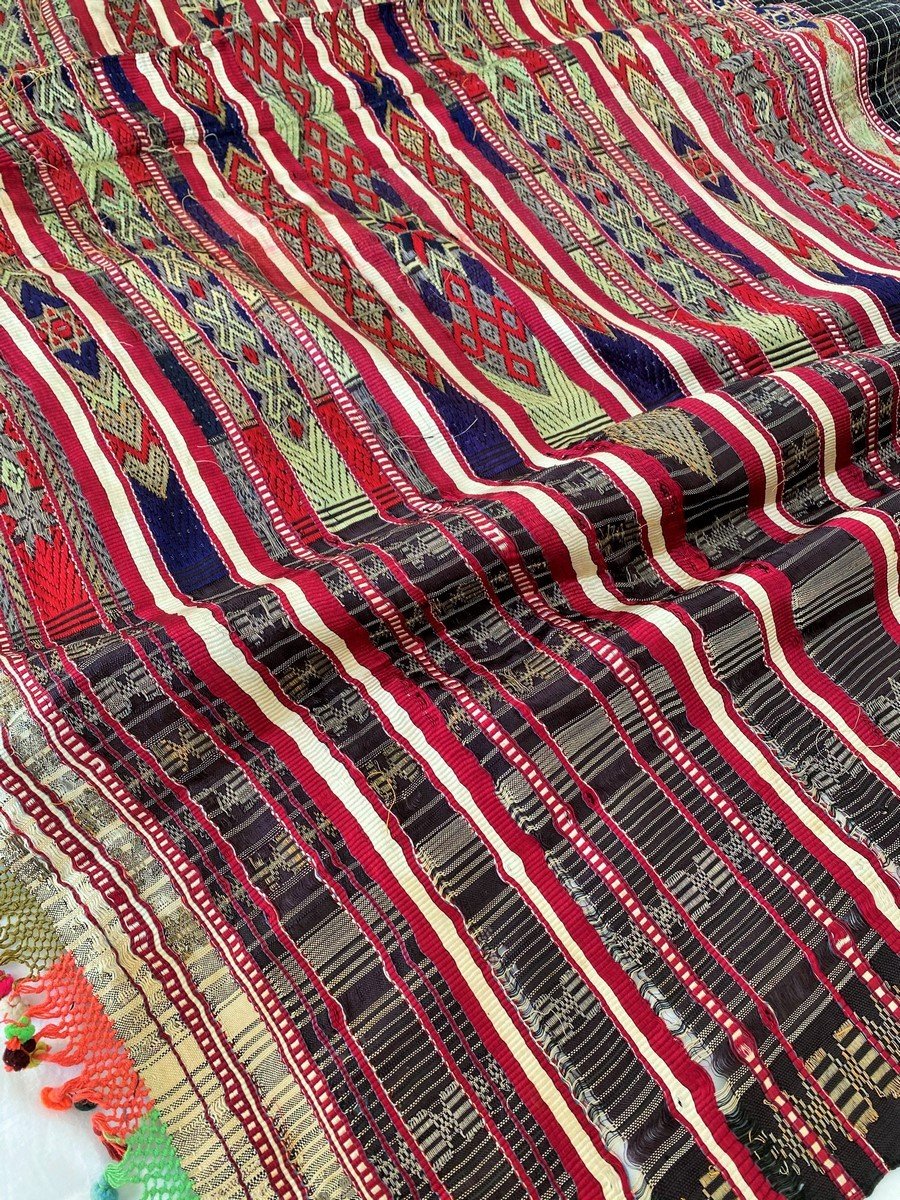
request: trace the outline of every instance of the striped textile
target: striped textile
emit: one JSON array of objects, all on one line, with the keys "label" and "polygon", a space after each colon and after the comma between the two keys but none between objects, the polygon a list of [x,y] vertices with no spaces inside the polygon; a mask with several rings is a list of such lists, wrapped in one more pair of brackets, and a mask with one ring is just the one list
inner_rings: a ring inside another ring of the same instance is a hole
[{"label": "striped textile", "polygon": [[857,1200],[900,1158],[900,21],[896,0],[796,5],[720,0],[20,0],[0,8],[0,957],[6,1067],[13,1073],[55,1058],[74,1069],[45,1101],[82,1109],[114,1159],[94,1196],[139,1183],[147,1200]]},{"label": "striped textile", "polygon": [[[809,0],[809,11],[844,20],[846,33],[851,37],[858,36],[858,31],[864,35],[865,45],[861,45],[866,81],[872,103],[881,117],[896,129],[900,130],[900,40],[896,34],[900,23],[900,2],[896,0],[880,0],[874,5],[867,0]],[[847,21],[856,29],[846,26]]]}]

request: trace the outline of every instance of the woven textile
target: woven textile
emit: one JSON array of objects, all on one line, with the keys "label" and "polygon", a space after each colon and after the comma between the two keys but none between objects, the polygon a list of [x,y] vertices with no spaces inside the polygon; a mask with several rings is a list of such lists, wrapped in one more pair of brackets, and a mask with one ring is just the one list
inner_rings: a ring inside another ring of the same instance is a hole
[{"label": "woven textile", "polygon": [[94,1197],[137,1183],[149,1200],[856,1200],[900,1157],[900,4],[816,0],[817,9],[729,0],[21,0],[0,10],[0,1003],[10,1073],[57,1061],[72,1069],[45,1102],[81,1108],[113,1159]]},{"label": "woven textile", "polygon": [[850,21],[864,35],[867,45],[862,48],[867,82],[872,103],[882,117],[896,128],[900,130],[900,40],[897,33],[900,22],[900,4],[895,0],[882,0],[874,5],[863,0],[810,0],[809,6],[811,11]]}]

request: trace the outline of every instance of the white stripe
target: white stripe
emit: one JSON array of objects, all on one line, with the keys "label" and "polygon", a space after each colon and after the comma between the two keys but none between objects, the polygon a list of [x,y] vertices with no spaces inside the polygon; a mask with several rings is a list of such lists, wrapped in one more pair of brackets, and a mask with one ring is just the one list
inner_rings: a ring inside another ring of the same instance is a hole
[{"label": "white stripe", "polygon": [[182,44],[183,39],[179,38],[171,24],[162,0],[147,0],[147,4],[151,11],[166,46],[172,47]]},{"label": "white stripe", "polygon": [[833,414],[829,406],[803,378],[792,372],[780,372],[774,374],[778,380],[801,398],[808,406],[822,431],[823,485],[841,507],[855,508],[864,503],[849,491],[840,478],[837,468],[837,456],[838,436]]},{"label": "white stripe", "polygon": [[862,509],[849,513],[843,514],[840,521],[842,525],[847,523],[863,525],[874,533],[885,555],[887,567],[886,576],[888,585],[885,590],[886,597],[894,619],[900,628],[900,555],[898,555],[897,528],[892,519],[884,513]]},{"label": "white stripe", "polygon": [[[498,402],[487,397],[475,384],[470,382],[405,302],[396,293],[390,283],[365,256],[344,228],[339,217],[320,204],[314,193],[298,184],[281,162],[260,127],[256,112],[251,103],[231,83],[217,48],[208,43],[198,47],[209,61],[216,79],[223,92],[242,114],[249,139],[253,143],[277,184],[290,196],[312,212],[340,247],[347,258],[391,311],[401,319],[425,352],[464,394],[471,396],[501,420],[506,428],[517,428],[515,418]],[[585,395],[584,389],[573,382],[572,386]],[[534,446],[534,453],[543,453]]]},{"label": "white stripe", "polygon": [[796,536],[805,532],[809,527],[794,521],[782,508],[778,500],[780,484],[776,455],[754,419],[725,392],[705,393],[691,399],[694,403],[699,402],[727,421],[751,443],[756,451],[765,479],[763,511],[772,522],[787,533]]},{"label": "white stripe", "polygon": [[[610,1175],[610,1167],[597,1155],[548,1077],[491,992],[485,996],[484,980],[452,923],[432,901],[408,867],[398,846],[385,832],[384,821],[357,789],[349,772],[248,665],[207,610],[184,605],[168,591],[145,542],[148,568],[147,581],[161,609],[183,617],[206,643],[211,654],[276,725],[286,731],[308,763],[330,781],[335,794],[346,797],[380,857],[425,916],[440,933],[470,980],[484,1011],[510,1043],[540,1090],[551,1093],[544,1098],[557,1113],[582,1157],[594,1158],[593,1166]],[[168,439],[201,510],[235,566],[235,572],[249,582],[270,585],[276,582],[253,568],[213,500],[180,433],[163,406],[140,377],[111,331],[107,331],[137,390]],[[322,623],[292,578],[278,581],[304,625],[334,650],[350,675],[358,680],[405,731],[419,739],[418,750],[442,776],[443,785],[458,787],[458,780],[403,711],[366,668],[356,662],[345,643]],[[644,1055],[669,1085],[703,1142],[715,1153],[717,1160],[736,1172],[733,1162],[715,1144],[715,1139],[696,1110],[690,1092],[677,1081],[621,1007],[611,989],[579,953],[586,975]],[[503,845],[504,865],[563,940],[577,952],[558,919],[528,879],[520,859]],[[103,457],[98,474],[118,512],[127,494]],[[171,109],[163,81],[145,55],[144,71],[162,103]],[[80,409],[71,419],[88,451],[92,434]],[[55,284],[79,306],[90,311],[90,306],[48,268]],[[127,521],[129,542],[137,546],[144,537],[129,508]],[[595,576],[586,543],[580,538],[591,571],[582,582],[586,592],[602,586]],[[268,239],[277,256],[284,261],[289,278],[295,272],[273,242]],[[217,199],[230,203],[221,186],[211,180]],[[245,210],[241,210],[242,223],[260,224]],[[481,818],[475,799],[469,799],[473,817]],[[198,147],[187,138],[189,151],[203,159]],[[92,312],[93,322],[104,328],[102,318]],[[558,507],[547,498],[548,503],[559,519]],[[680,638],[687,632],[676,622]]]},{"label": "white stripe", "polygon": [[104,53],[110,55],[123,53],[123,49],[115,31],[109,22],[105,0],[86,0],[86,7],[93,25],[100,37]]},{"label": "white stripe", "polygon": [[[414,175],[398,156],[394,147],[366,106],[359,106],[357,93],[344,74],[335,68],[327,47],[312,27],[306,33],[315,49],[320,68],[343,89],[370,143],[377,146],[387,166],[412,189],[446,232],[479,259],[484,253],[467,228],[458,222],[449,206],[427,181]],[[528,284],[512,275],[497,258],[490,258],[492,269],[505,280],[522,291],[537,308],[542,318],[563,343],[581,368],[613,394],[626,413],[634,415],[643,410],[603,362],[593,357],[583,343],[579,334],[542,294],[532,290]],[[356,13],[357,27],[368,43],[370,51],[385,75],[391,71],[384,59],[378,39],[366,22],[366,9],[360,8]]]},{"label": "white stripe", "polygon": [[747,574],[730,576],[731,584],[756,610],[760,625],[768,644],[769,655],[775,668],[808,706],[833,726],[841,738],[854,750],[858,757],[867,762],[886,779],[895,790],[900,790],[900,775],[889,759],[867,745],[844,718],[824,696],[810,688],[797,673],[786,656],[779,640],[770,598],[760,582]]},{"label": "white stripe", "polygon": [[[367,1196],[384,1195],[383,1187],[368,1168],[363,1172],[358,1161],[348,1163],[343,1144],[350,1132],[342,1111],[337,1129],[337,1110],[329,1116],[321,1110],[318,1080],[324,1078],[296,1034],[287,1037],[285,1015],[279,1000],[260,974],[247,951],[236,943],[233,934],[220,932],[226,923],[207,895],[199,904],[190,880],[203,884],[195,867],[160,843],[171,841],[154,819],[149,822],[153,832],[134,816],[120,794],[125,789],[110,785],[101,773],[102,763],[88,761],[90,756],[70,727],[62,737],[55,722],[41,706],[40,691],[47,706],[52,703],[27,667],[2,654],[0,661],[18,688],[18,693],[59,760],[67,765],[101,795],[146,848],[148,854],[167,863],[166,879],[199,924],[229,972],[251,980],[251,986],[238,986],[238,994],[219,1015],[223,1026],[230,1023],[243,1006],[247,1008],[254,1023],[263,1020],[280,1052],[287,1072],[300,1086],[309,1114],[311,1140],[319,1144],[312,1157],[317,1161],[331,1152],[338,1161],[335,1170],[352,1169]],[[245,872],[239,876],[251,895],[255,891],[252,882]],[[246,1018],[236,1031],[241,1034],[249,1026]],[[276,1015],[269,1011],[273,1002],[278,1006]],[[181,870],[175,867],[176,856],[182,863]]]},{"label": "white stripe", "polygon": [[[159,939],[156,917],[148,907],[138,889],[130,890],[116,863],[96,847],[92,851],[96,859],[108,872],[118,887],[129,896],[129,901],[137,911],[145,926],[144,936],[156,957],[168,967],[184,994],[189,997],[195,985],[179,960],[170,956]],[[278,1131],[265,1109],[254,1106],[252,1089],[246,1080],[240,1080],[241,1070],[232,1068],[243,1103],[249,1110],[259,1114],[258,1119],[272,1125],[273,1135],[267,1139],[269,1153],[278,1158],[282,1170],[287,1179],[297,1179],[298,1164],[292,1162],[281,1153]],[[53,794],[21,771],[4,746],[0,743],[0,758],[9,772],[17,778],[26,790],[35,792],[53,807]],[[224,1041],[215,1026],[205,1022],[204,1027],[217,1052],[225,1061],[234,1062],[233,1046]],[[180,1010],[177,1017],[183,1023],[191,1038],[196,1038]],[[9,673],[14,674],[15,669],[9,665],[5,657],[0,655],[0,661]],[[137,960],[137,955],[129,945],[128,956]],[[257,1150],[263,1149],[255,1138],[249,1135]]]},{"label": "white stripe", "polygon": [[[886,324],[877,301],[863,289],[822,280],[788,257],[771,242],[763,238],[695,179],[662,139],[656,129],[633,104],[629,95],[608,69],[597,48],[590,39],[584,39],[580,44],[630,120],[665,161],[668,169],[729,226],[739,232],[740,236],[762,252],[783,272],[803,283],[812,290],[827,296],[850,295],[866,312],[883,341],[892,341],[895,335]],[[533,24],[553,43],[556,37],[543,23],[528,0],[523,0],[523,7],[528,11]],[[572,0],[590,27],[593,23],[578,0]],[[816,232],[811,232],[812,241],[822,245],[824,239]],[[877,267],[864,263],[864,270],[873,271]],[[793,227],[798,223],[789,216],[788,223]],[[713,152],[717,154],[720,148],[713,142]],[[639,36],[639,30],[632,28],[629,32]],[[886,268],[883,273],[893,274]]]}]

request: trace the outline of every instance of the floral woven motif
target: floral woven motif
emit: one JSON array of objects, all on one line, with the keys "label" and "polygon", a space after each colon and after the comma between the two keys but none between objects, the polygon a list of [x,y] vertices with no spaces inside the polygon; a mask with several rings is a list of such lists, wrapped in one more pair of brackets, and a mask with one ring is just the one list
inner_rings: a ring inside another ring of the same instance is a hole
[{"label": "floral woven motif", "polygon": [[51,1108],[77,1108],[111,1154],[96,1200],[134,1186],[154,1200],[859,1200],[900,1157],[900,10],[896,0],[811,0],[812,6],[718,0],[23,0],[0,4],[0,1010],[5,1022],[3,1106],[24,1102],[18,1073],[61,1062],[42,1093]]}]

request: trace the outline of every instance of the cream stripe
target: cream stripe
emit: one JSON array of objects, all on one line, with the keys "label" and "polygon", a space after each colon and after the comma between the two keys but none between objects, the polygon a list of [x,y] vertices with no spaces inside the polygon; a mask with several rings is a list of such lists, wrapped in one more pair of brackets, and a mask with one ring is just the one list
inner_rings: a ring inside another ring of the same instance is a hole
[{"label": "cream stripe", "polygon": [[93,25],[100,37],[103,47],[104,53],[110,55],[123,53],[123,48],[114,29],[109,22],[105,0],[86,0],[86,7]]},{"label": "cream stripe", "polygon": [[[635,43],[640,46],[653,66],[659,81],[666,83],[666,89],[678,108],[689,117],[705,144],[728,169],[736,181],[789,226],[800,230],[815,243],[823,246],[838,260],[866,272],[888,275],[894,274],[892,269],[884,265],[856,257],[851,250],[838,246],[822,229],[815,229],[784,208],[770,192],[754,182],[729,153],[726,147],[716,140],[680,82],[671,75],[661,54],[640,28],[631,27],[630,34]],[[885,340],[891,340],[891,333],[883,325]]]},{"label": "cream stripe", "polygon": [[774,614],[769,596],[759,581],[745,574],[731,576],[732,586],[751,600],[758,612],[760,624],[769,644],[769,653],[776,668],[809,707],[834,726],[841,738],[850,746],[862,760],[867,762],[884,777],[895,790],[900,790],[900,774],[894,767],[890,759],[867,745],[844,718],[830,703],[826,698],[808,686],[795,670],[785,653],[778,637]]},{"label": "cream stripe", "polygon": [[[217,653],[222,653],[224,642],[235,651],[225,632],[207,610],[185,606],[169,589],[156,564],[153,554],[133,513],[129,496],[95,439],[70,383],[52,360],[39,351],[30,355],[34,368],[63,405],[74,435],[90,457],[94,474],[106,493],[134,561],[158,608],[167,614],[181,616],[204,642],[212,658],[218,662]],[[0,326],[26,354],[33,341],[29,332],[4,296],[0,302]],[[27,246],[34,265],[50,278],[56,275],[46,264],[46,260],[32,243],[20,225],[23,241],[20,245]],[[272,1150],[288,1178],[294,1175],[295,1167],[282,1155],[277,1145]],[[8,194],[0,189],[0,205],[8,219],[12,211]],[[242,662],[246,667],[246,661],[238,655],[235,667],[223,667],[235,680]],[[337,1152],[342,1155],[341,1143],[335,1142]],[[353,1174],[352,1162],[347,1169]],[[320,1120],[327,1126],[327,1117]],[[243,688],[252,695],[251,688]],[[220,1046],[220,1052],[228,1052]]]},{"label": "cream stripe", "polygon": [[[311,1169],[319,1170],[326,1157],[333,1158],[335,1171],[342,1171],[341,1158],[346,1168],[346,1156],[340,1153],[340,1146],[329,1140],[328,1130],[322,1127],[323,1117],[316,1117],[312,1112],[316,1099],[314,1085],[303,1072],[303,1064],[297,1061],[297,1050],[284,1035],[283,1029],[251,986],[246,993],[235,987],[237,998],[229,1001],[230,1021],[241,1005],[251,1014],[229,1036],[237,1036],[247,1029],[265,1024],[285,1063],[285,1074],[301,1085],[293,1104],[309,1109],[309,1122],[303,1121],[304,1141],[317,1148],[305,1158]],[[0,662],[17,686],[16,695],[61,763],[81,778],[89,765],[75,751],[75,739],[70,733],[62,737],[30,689],[37,685],[26,665],[24,673],[10,657],[0,656]],[[246,974],[246,952],[237,953],[237,943],[233,936],[220,934],[215,920],[211,919],[209,902],[198,907],[187,883],[188,876],[170,868],[166,875],[167,886],[173,891],[173,902],[193,913],[203,930],[209,945],[231,973]],[[160,859],[161,851],[149,844],[147,832],[116,798],[113,789],[92,770],[90,782],[83,785],[93,789],[117,816],[118,828],[131,830],[147,855]],[[360,1178],[359,1164],[355,1164],[355,1178]],[[329,1123],[337,1143],[337,1130]]]},{"label": "cream stripe", "polygon": [[852,494],[843,483],[837,472],[837,456],[838,436],[833,414],[829,406],[803,378],[790,372],[775,373],[776,378],[801,398],[808,406],[821,426],[823,433],[822,443],[824,484],[837,503],[845,507],[854,508],[859,507],[863,502]]},{"label": "cream stripe", "polygon": [[170,22],[163,0],[146,0],[147,6],[149,7],[166,46],[173,47],[181,44],[182,40],[176,34]]},{"label": "cream stripe", "polygon": [[[255,697],[265,713],[292,736],[299,750],[324,777],[332,779],[334,790],[341,796],[353,796],[365,819],[364,826],[370,838],[384,837],[384,827],[379,816],[353,784],[352,777],[338,760],[329,760],[320,742],[310,750],[304,750],[298,737],[290,731],[297,725],[297,717],[274,696],[241,656],[236,657],[234,649],[222,630],[206,610],[184,607],[169,593],[157,599],[164,611],[178,612],[206,641],[211,650],[222,656],[221,662],[237,681],[243,680],[244,691]],[[630,1018],[620,1007],[614,994],[572,943],[558,919],[527,878],[516,855],[505,860],[512,875],[529,894],[549,925],[574,952],[581,968],[618,1019],[622,1027],[627,1029],[647,1061],[651,1063],[681,1102],[679,1106],[697,1131],[699,1140],[705,1143],[715,1157],[730,1173],[737,1170],[733,1163],[716,1145],[714,1137],[697,1112],[689,1092],[672,1075],[664,1061],[654,1052]],[[223,545],[227,547],[239,573],[250,582],[273,583],[254,569],[233,536],[227,522],[216,507],[178,431],[163,407],[132,366],[132,384],[144,397],[148,407],[163,428],[168,426],[167,433],[198,500],[198,505]],[[451,923],[433,904],[421,885],[405,866],[405,860],[393,840],[389,837],[378,852],[406,889],[431,921],[451,938],[455,956],[463,955],[466,976],[475,981],[472,989],[479,992],[478,969]],[[485,1012],[493,1019],[500,1019],[525,1051],[529,1072],[537,1085],[554,1090],[548,1101],[561,1115],[575,1146],[580,1141],[579,1152],[595,1157],[594,1167],[609,1175],[610,1168],[596,1153],[579,1126],[571,1120],[571,1115],[538,1061],[533,1056],[493,995],[489,994]],[[301,619],[312,629],[319,628],[321,639],[331,646],[348,667],[354,661],[347,647],[333,632],[322,627],[321,622],[292,580],[286,580],[283,585]],[[387,709],[395,703],[365,668],[355,663],[356,677],[368,687]],[[436,769],[440,770],[446,786],[458,786],[455,777],[440,757],[435,755],[425,739],[420,749]],[[586,543],[578,536],[589,571],[582,580],[586,592],[604,588],[596,576]],[[146,74],[159,90],[159,99],[170,107],[162,80],[147,56],[141,56]],[[76,305],[85,308],[85,301],[75,294],[64,278],[46,268],[61,291],[68,293]],[[406,711],[396,709],[391,715],[402,724],[405,733],[411,732]],[[164,584],[146,548],[151,565],[154,591]],[[676,627],[666,635],[689,641],[686,630],[676,621]],[[538,495],[545,498],[558,524],[560,513],[557,506],[539,490]],[[188,138],[189,150],[203,161],[198,147]],[[242,222],[246,227],[249,217],[255,226],[258,222],[242,209]],[[14,212],[7,212],[7,219],[18,224]],[[27,234],[21,230],[21,244],[28,244]],[[269,239],[275,254],[283,258],[275,243]],[[94,322],[103,327],[102,319],[93,313]],[[289,278],[293,271],[291,264],[285,260]],[[227,202],[228,198],[219,186],[218,193]],[[119,346],[118,351],[127,361],[125,350]],[[117,477],[113,476],[116,488],[122,490]],[[473,802],[473,815],[478,815],[478,806]],[[659,621],[657,614],[651,613],[655,624]],[[482,978],[479,987],[485,989]]]},{"label": "cream stripe", "polygon": [[[148,930],[147,939],[156,955],[166,963],[182,989],[189,994],[192,985],[189,976],[179,960],[168,955],[159,940],[154,917],[139,894],[131,896],[131,902],[142,916]],[[47,791],[21,771],[4,747],[0,744],[0,762],[4,763],[8,771],[18,779],[26,789],[35,791],[47,798]],[[108,857],[98,853],[98,860],[109,872],[112,878],[121,886],[124,881],[117,865]],[[229,1057],[229,1048],[221,1039],[217,1031],[207,1027],[207,1031],[218,1052],[225,1057]],[[291,1166],[286,1159],[279,1157],[288,1175],[293,1174]],[[11,669],[5,657],[0,656],[4,669],[9,673]],[[29,827],[33,824],[29,818]]]},{"label": "cream stripe", "polygon": [[[871,748],[823,695],[806,684],[794,668],[779,639],[770,597],[760,582],[750,572],[734,571],[718,576],[718,582],[728,584],[755,607],[761,629],[766,637],[773,665],[812,711],[832,725],[841,737],[863,761],[884,777],[894,789],[900,791],[900,775],[888,757]],[[611,459],[610,472],[637,495],[647,524],[647,534],[651,552],[675,584],[688,590],[710,582],[684,570],[671,556],[665,544],[660,523],[662,514],[659,502],[638,474],[621,461]],[[838,502],[850,508],[858,508],[864,503],[846,490],[836,471],[836,432],[831,412],[804,380],[796,380],[785,371],[777,376],[782,382],[791,381],[819,411],[825,431],[825,479]],[[639,489],[650,493],[650,502],[645,502]],[[591,455],[596,460],[606,459],[606,455]]]},{"label": "cream stripe", "polygon": [[[571,936],[551,905],[531,881],[523,863],[488,823],[475,799],[413,721],[368,668],[358,662],[340,635],[326,626],[291,576],[275,580],[254,568],[214,500],[178,428],[152,389],[148,387],[114,333],[64,277],[48,266],[42,269],[81,311],[114,349],[130,380],[172,448],[204,518],[233,563],[236,574],[250,584],[280,587],[302,625],[335,653],[347,673],[359,683],[457,799],[500,858],[504,868],[562,944],[604,1005],[666,1086],[699,1138],[728,1172],[737,1170],[729,1156],[716,1147],[716,1138],[697,1111],[691,1093],[658,1055],[612,990]],[[502,1021],[507,1038],[514,1036],[519,1046],[517,1055],[595,1178],[605,1179],[605,1189],[612,1198],[621,1194],[619,1178],[595,1150],[542,1067],[490,991],[454,926],[434,904],[406,864],[397,844],[386,833],[381,818],[355,786],[347,769],[318,740],[309,751],[290,730],[299,725],[311,737],[298,716],[284,706],[239,654],[207,611],[183,606],[169,593],[161,597],[163,610],[191,616],[190,624],[221,656],[226,669],[256,701],[275,724],[289,732],[298,749],[342,798],[352,797],[353,813],[366,816],[364,827],[379,854],[431,922],[443,934],[453,930],[454,953],[475,993],[484,992],[488,1002],[484,1012],[495,1022]],[[38,254],[9,204],[5,214],[26,246]],[[146,68],[153,71],[161,102],[167,98],[163,82],[148,59]],[[154,562],[152,576],[154,591],[165,585]],[[198,624],[200,612],[207,619]]]},{"label": "cream stripe", "polygon": [[[248,136],[279,186],[290,196],[315,215],[359,272],[391,311],[401,319],[425,352],[464,394],[472,396],[495,414],[505,413],[505,424],[515,426],[514,419],[497,401],[491,400],[462,373],[414,312],[396,293],[388,280],[361,251],[335,214],[319,204],[313,192],[299,185],[280,160],[260,128],[257,115],[251,103],[234,86],[228,76],[217,47],[208,43],[198,47],[209,61],[216,79],[223,92],[242,114]],[[629,400],[620,387],[616,389],[608,384],[620,403]],[[629,402],[630,411],[635,411],[635,403]]]},{"label": "cream stripe", "polygon": [[889,530],[897,534],[897,527],[890,517],[880,512],[872,512],[864,509],[841,515],[841,523],[860,524],[874,533],[885,555],[887,566],[887,581],[886,595],[893,616],[900,627],[900,556],[896,539]]},{"label": "cream stripe", "polygon": [[[813,75],[816,81],[810,91],[817,90],[820,102],[827,111],[833,127],[835,138],[858,167],[869,168],[882,178],[891,177],[895,183],[900,177],[898,166],[891,166],[891,160],[896,160],[896,155],[882,137],[878,136],[879,149],[872,151],[871,144],[876,137],[872,123],[868,120],[860,104],[850,109],[838,107],[834,90],[834,81],[829,74],[828,63],[820,60],[810,45],[811,39],[793,30],[785,30],[780,37],[806,76]],[[853,131],[862,125],[871,140],[867,146],[861,138],[854,140]],[[821,26],[817,31],[823,39],[823,43],[832,42],[831,36]],[[847,121],[848,116],[854,122],[852,127]],[[844,92],[841,99],[847,98]]]},{"label": "cream stripe", "polygon": [[694,403],[699,402],[730,423],[755,447],[765,479],[763,510],[766,516],[781,529],[792,535],[802,535],[808,527],[795,521],[781,509],[778,502],[779,478],[775,454],[755,423],[745,411],[725,392],[704,393],[692,399]]},{"label": "cream stripe", "polygon": [[[2,791],[2,811],[14,826],[26,830],[29,847],[63,879],[63,887],[55,886],[53,918],[64,943],[81,969],[95,969],[91,984],[119,1039],[127,1046],[145,1017],[144,1002],[177,1042],[178,1054],[163,1046],[158,1054],[140,1063],[140,1072],[171,1135],[182,1167],[196,1182],[202,1182],[204,1170],[209,1183],[209,1142],[197,1137],[195,1115],[184,1103],[196,1088],[212,1108],[216,1134],[209,1126],[209,1141],[216,1135],[226,1139],[239,1169],[227,1165],[227,1178],[221,1168],[213,1176],[217,1200],[247,1200],[247,1181],[259,1172],[258,1155],[229,1110],[223,1087],[193,1043],[180,1033],[181,1017],[164,990],[116,933],[122,922],[99,890],[91,889],[89,901],[90,922],[86,921],[66,883],[85,898],[83,882],[73,877],[72,864],[53,838],[47,837],[23,808],[13,792]],[[0,856],[7,841],[21,853],[23,841],[0,820]],[[43,898],[30,881],[26,884],[39,904]]]}]

